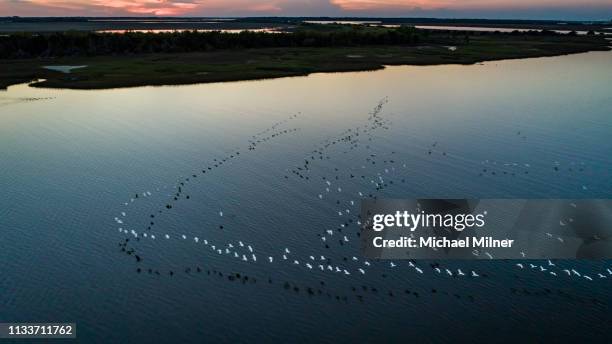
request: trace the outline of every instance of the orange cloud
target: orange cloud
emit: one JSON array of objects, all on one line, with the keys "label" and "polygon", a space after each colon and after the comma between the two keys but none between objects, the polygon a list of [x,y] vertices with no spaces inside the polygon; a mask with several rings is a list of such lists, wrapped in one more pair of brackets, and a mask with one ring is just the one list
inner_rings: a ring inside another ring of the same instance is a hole
[{"label": "orange cloud", "polygon": [[179,15],[187,13],[199,7],[197,2],[180,2],[168,0],[93,0],[92,2],[94,6],[105,7],[136,14],[145,14],[161,16],[168,16]]},{"label": "orange cloud", "polygon": [[258,15],[306,15],[315,16],[368,15],[407,15],[414,14],[434,16],[440,15],[444,16],[465,14],[476,18],[480,12],[488,16],[520,14],[525,17],[534,12],[538,17],[543,15],[577,17],[576,13],[582,11],[598,18],[609,18],[612,8],[611,0],[540,0],[536,1],[530,0],[0,0],[0,16],[9,15],[21,15],[64,16],[76,15],[89,16],[128,16],[132,15],[151,16],[223,16]]}]

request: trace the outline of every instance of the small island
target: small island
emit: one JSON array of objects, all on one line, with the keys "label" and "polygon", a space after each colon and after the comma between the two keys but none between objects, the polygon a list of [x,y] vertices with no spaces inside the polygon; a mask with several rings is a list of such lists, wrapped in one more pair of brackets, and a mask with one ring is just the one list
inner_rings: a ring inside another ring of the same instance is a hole
[{"label": "small island", "polygon": [[495,60],[550,56],[585,52],[610,50],[610,41],[603,35],[591,31],[587,34],[561,33],[549,30],[497,31],[439,30],[421,29],[408,25],[320,24],[302,22],[296,25],[269,30],[244,30],[237,33],[220,30],[183,30],[156,32],[129,31],[113,32],[103,31],[17,32],[0,36],[0,88],[31,81],[34,87],[81,89],[98,89],[153,85],[173,85],[301,76],[317,72],[365,71],[380,69],[387,65],[415,65],[470,64]]}]

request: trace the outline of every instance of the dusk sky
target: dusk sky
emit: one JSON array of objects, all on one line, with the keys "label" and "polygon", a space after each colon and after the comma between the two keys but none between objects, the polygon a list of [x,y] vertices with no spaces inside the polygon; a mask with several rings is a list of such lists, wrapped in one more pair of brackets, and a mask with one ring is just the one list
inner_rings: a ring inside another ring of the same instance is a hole
[{"label": "dusk sky", "polygon": [[612,20],[612,0],[422,0],[0,0],[0,16],[18,15],[23,16],[376,16],[498,18],[593,20]]}]

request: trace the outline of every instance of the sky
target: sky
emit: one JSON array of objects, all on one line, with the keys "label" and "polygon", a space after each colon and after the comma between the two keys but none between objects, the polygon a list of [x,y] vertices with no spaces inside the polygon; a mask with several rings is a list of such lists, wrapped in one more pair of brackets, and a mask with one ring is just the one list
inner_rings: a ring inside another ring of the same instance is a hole
[{"label": "sky", "polygon": [[299,16],[416,17],[470,18],[525,19],[605,20],[612,20],[612,0],[0,0],[0,16],[192,16]]}]

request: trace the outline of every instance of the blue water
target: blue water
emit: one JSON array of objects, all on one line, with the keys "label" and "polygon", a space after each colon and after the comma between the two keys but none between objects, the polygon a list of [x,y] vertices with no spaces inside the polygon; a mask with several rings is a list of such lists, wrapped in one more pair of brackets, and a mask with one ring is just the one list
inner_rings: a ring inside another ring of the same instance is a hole
[{"label": "blue water", "polygon": [[[271,80],[200,85],[87,91],[35,89],[21,84],[0,93],[0,292],[0,322],[76,322],[79,341],[90,343],[127,342],[349,342],[360,341],[417,342],[510,340],[555,341],[609,339],[611,261],[556,261],[553,268],[538,260],[536,269],[516,267],[514,261],[476,262],[440,262],[443,273],[437,274],[428,261],[416,261],[423,275],[401,260],[393,269],[386,260],[365,265],[361,257],[355,221],[361,192],[387,198],[437,197],[442,198],[609,198],[612,192],[610,173],[612,166],[612,54],[606,51],[559,57],[493,62],[470,66],[392,67],[376,72],[325,74]],[[319,271],[320,255],[332,260],[324,263],[352,273]],[[374,121],[368,116],[382,99],[388,99]],[[358,131],[362,133],[358,140],[331,142]],[[388,185],[378,191],[374,183],[382,176]],[[561,272],[572,268],[593,280]],[[128,255],[119,244],[130,238],[124,249],[136,251]],[[469,276],[455,276],[459,268]],[[241,278],[227,279],[236,272]]]}]

